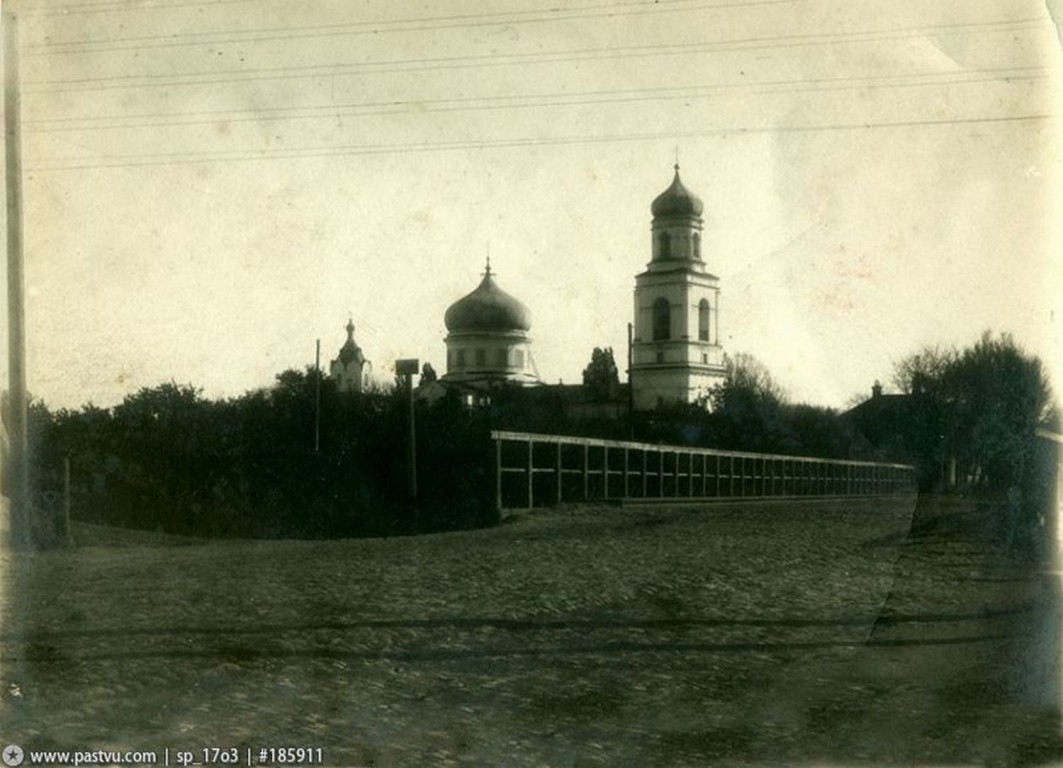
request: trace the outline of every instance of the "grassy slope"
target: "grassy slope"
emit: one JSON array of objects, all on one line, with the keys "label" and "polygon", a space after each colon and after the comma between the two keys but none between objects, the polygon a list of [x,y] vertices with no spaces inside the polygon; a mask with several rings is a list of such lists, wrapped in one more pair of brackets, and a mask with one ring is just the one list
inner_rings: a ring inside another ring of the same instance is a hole
[{"label": "grassy slope", "polygon": [[1044,610],[1047,582],[953,530],[903,541],[911,505],[774,504],[709,510],[575,509],[532,514],[494,529],[402,539],[325,542],[201,542],[83,528],[78,550],[11,559],[3,609],[4,739],[29,747],[157,749],[214,746],[323,746],[330,765],[680,765],[817,762],[1032,764],[1060,753],[1050,657],[1058,660],[1058,622]]}]

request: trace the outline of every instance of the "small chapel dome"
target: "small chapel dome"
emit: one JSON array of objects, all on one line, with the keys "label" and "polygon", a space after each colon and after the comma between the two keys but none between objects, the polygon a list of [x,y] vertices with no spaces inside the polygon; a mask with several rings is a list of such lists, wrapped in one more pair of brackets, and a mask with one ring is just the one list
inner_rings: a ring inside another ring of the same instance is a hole
[{"label": "small chapel dome", "polygon": [[347,333],[347,340],[341,348],[339,354],[338,359],[343,365],[347,365],[354,361],[364,362],[365,359],[361,349],[355,342],[353,336],[355,328],[352,320],[349,321],[346,327]]},{"label": "small chapel dome", "polygon": [[685,187],[680,180],[678,164],[675,164],[675,177],[670,187],[658,196],[651,205],[651,211],[654,217],[671,216],[701,216],[703,209],[703,203],[696,195]]},{"label": "small chapel dome", "polygon": [[360,348],[355,342],[354,337],[355,326],[351,318],[346,327],[347,339],[339,351],[338,357],[330,362],[330,376],[337,384],[338,392],[362,392],[367,384],[368,370],[372,367]]},{"label": "small chapel dome", "polygon": [[530,312],[525,305],[499,288],[494,279],[488,262],[483,279],[476,289],[450,306],[445,312],[444,323],[449,332],[500,332],[515,331],[526,332],[530,330],[531,324]]}]

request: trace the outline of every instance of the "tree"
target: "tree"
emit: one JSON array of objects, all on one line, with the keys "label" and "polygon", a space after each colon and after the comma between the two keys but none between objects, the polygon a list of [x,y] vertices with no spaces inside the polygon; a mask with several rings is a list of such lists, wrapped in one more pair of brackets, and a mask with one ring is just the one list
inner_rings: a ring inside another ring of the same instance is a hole
[{"label": "tree", "polygon": [[709,399],[714,411],[724,411],[756,405],[776,408],[786,402],[785,390],[777,383],[765,365],[751,354],[743,352],[739,352],[733,355],[724,354],[725,377],[723,383],[715,386],[710,394]]},{"label": "tree", "polygon": [[1047,375],[1040,360],[1025,353],[1008,333],[995,337],[987,330],[973,346],[960,351],[938,347],[927,347],[901,361],[895,366],[894,382],[904,391],[915,397],[925,418],[913,425],[915,431],[911,437],[923,459],[955,458],[974,484],[1001,493],[1022,482],[1036,428],[1047,423],[1052,409],[1052,399]]},{"label": "tree", "polygon": [[614,399],[617,395],[619,388],[618,368],[615,362],[612,348],[602,348],[594,347],[589,365],[582,371],[583,386],[593,400],[603,401]]},{"label": "tree", "polygon": [[951,416],[950,447],[984,474],[985,484],[992,490],[1005,491],[1015,485],[1023,485],[1037,427],[1046,424],[1051,411],[1051,393],[1047,375],[1040,360],[1025,353],[1007,333],[995,338],[987,331],[974,346],[965,350],[947,370],[943,379],[944,392]]},{"label": "tree", "polygon": [[904,394],[921,394],[939,387],[943,384],[947,373],[957,362],[959,354],[955,348],[935,345],[926,347],[904,358],[895,364],[892,380],[896,388]]},{"label": "tree", "polygon": [[739,448],[749,450],[769,450],[776,446],[781,436],[780,409],[786,402],[785,391],[773,378],[766,366],[749,353],[738,352],[734,356],[724,354],[725,377],[723,382],[715,386],[708,395],[708,400],[722,436],[722,447]]},{"label": "tree", "polygon": [[1055,413],[1047,373],[1038,357],[1027,354],[1008,333],[995,336],[987,330],[973,346],[959,351],[930,346],[902,360],[895,368],[894,381],[913,397],[905,439],[924,472],[934,473],[943,461],[955,461],[960,483],[1004,501],[1001,517],[1002,532],[1009,545],[1025,538],[1027,544],[1043,509],[1048,485],[1036,433],[1038,427],[1050,427]]}]

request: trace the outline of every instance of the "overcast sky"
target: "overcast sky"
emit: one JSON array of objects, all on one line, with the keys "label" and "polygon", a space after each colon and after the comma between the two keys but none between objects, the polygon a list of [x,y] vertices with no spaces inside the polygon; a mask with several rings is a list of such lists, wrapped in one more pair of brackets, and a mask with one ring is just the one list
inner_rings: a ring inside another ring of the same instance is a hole
[{"label": "overcast sky", "polygon": [[343,343],[348,316],[378,378],[388,380],[396,357],[418,357],[445,371],[444,310],[478,284],[488,251],[500,285],[532,309],[535,359],[544,382],[577,382],[594,346],[612,346],[622,369],[635,276],[650,258],[650,202],[670,184],[677,148],[684,182],[705,201],[704,256],[721,281],[720,329],[725,351],[753,353],[797,400],[838,407],[890,375],[894,361],[928,343],[970,345],[984,329],[1010,332],[1028,349],[1058,367],[1063,325],[1060,208],[1061,151],[1059,38],[1046,5],[1022,0],[743,0],[432,2],[248,0],[27,0],[19,10],[22,56],[29,390],[51,406],[112,405],[131,392],[169,380],[201,386],[207,396],[233,396],[271,383],[276,372],[313,363],[315,339],[321,338],[325,364]]}]

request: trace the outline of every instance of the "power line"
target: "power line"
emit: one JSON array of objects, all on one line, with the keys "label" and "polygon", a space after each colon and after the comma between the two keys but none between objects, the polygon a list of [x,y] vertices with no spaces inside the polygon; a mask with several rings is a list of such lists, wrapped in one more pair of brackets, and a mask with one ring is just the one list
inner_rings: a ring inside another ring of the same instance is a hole
[{"label": "power line", "polygon": [[[791,4],[803,0],[749,0],[708,3],[701,0],[639,0],[632,2],[587,5],[573,9],[551,8],[544,14],[540,11],[510,11],[491,14],[469,14],[437,17],[341,23],[297,28],[277,27],[237,32],[237,37],[214,39],[219,33],[201,32],[81,41],[53,42],[23,46],[26,56],[39,56],[57,52],[72,54],[102,53],[117,51],[183,47],[206,44],[221,45],[232,43],[264,42],[371,34],[495,26],[501,23],[512,25],[612,17],[623,17],[708,10]],[[639,10],[620,10],[637,6]],[[530,18],[511,18],[515,16],[526,16]],[[183,40],[174,38],[197,38]]]},{"label": "power line", "polygon": [[[261,0],[194,0],[190,2],[156,3],[148,5],[141,2],[134,8],[130,8],[129,0],[104,0],[100,2],[60,5],[49,4],[33,7],[20,7],[20,13],[27,13],[43,15],[65,15],[69,14],[120,11],[147,11],[189,7],[208,7],[250,2],[261,2]],[[351,25],[398,24],[419,21],[452,20],[479,18],[504,17],[516,14],[537,12],[529,9],[529,11],[508,11],[483,14],[457,14],[448,16],[406,19],[399,19],[359,22],[352,22]],[[157,35],[131,38],[115,38],[91,41],[71,41],[56,43],[54,45],[76,45],[123,41],[165,39],[171,36]],[[265,31],[285,31],[291,28],[267,28],[263,30],[247,30],[248,34]],[[616,5],[633,5],[644,4],[647,0],[636,0]],[[695,0],[658,0],[667,3],[692,2]],[[559,12],[562,10],[554,7],[548,10]],[[102,12],[92,9],[103,7]]]},{"label": "power line", "polygon": [[[1013,67],[953,73],[936,72],[767,81],[626,89],[612,89],[574,93],[562,92],[508,96],[449,98],[405,101],[385,101],[256,110],[229,111],[221,110],[191,113],[170,113],[150,115],[104,116],[26,120],[26,124],[45,125],[60,123],[59,127],[34,129],[33,134],[210,125],[222,120],[228,123],[333,119],[348,117],[400,114],[415,106],[419,113],[521,109],[712,98],[721,92],[746,90],[752,95],[801,92],[819,92],[959,85],[1006,81],[1011,82],[1040,80],[1049,67]],[[191,119],[174,120],[174,116]]]},{"label": "power line", "polygon": [[430,70],[566,63],[584,61],[788,48],[873,42],[887,42],[933,31],[942,36],[1012,32],[1043,28],[1046,17],[991,22],[938,25],[933,27],[880,29],[841,33],[766,36],[668,45],[646,45],[568,49],[560,51],[401,59],[343,64],[308,65],[208,72],[186,72],[169,75],[125,75],[26,82],[23,90],[27,95],[70,93],[132,88],[229,84],[244,82],[273,81],[353,74],[386,74]]},{"label": "power line", "polygon": [[[48,4],[33,6],[19,6],[19,13],[28,16],[64,16],[117,12],[127,12],[131,10],[129,0],[107,0],[100,2],[62,5]],[[176,9],[190,7],[210,7],[252,2],[261,2],[261,0],[193,0],[193,2],[155,3],[150,5],[139,3],[135,8],[136,12]]]},{"label": "power line", "polygon": [[812,125],[716,128],[694,131],[638,133],[590,136],[524,137],[512,139],[451,141],[447,142],[419,142],[399,144],[322,146],[272,150],[222,150],[192,153],[153,153],[106,156],[117,162],[87,163],[79,158],[56,158],[57,162],[68,161],[65,165],[37,165],[26,170],[34,173],[52,171],[79,170],[272,160],[303,159],[366,155],[419,153],[476,149],[504,149],[509,148],[634,142],[766,134],[810,133],[827,131],[872,130],[982,124],[1001,124],[1049,120],[1061,116],[1057,113],[884,122],[859,122]]}]

